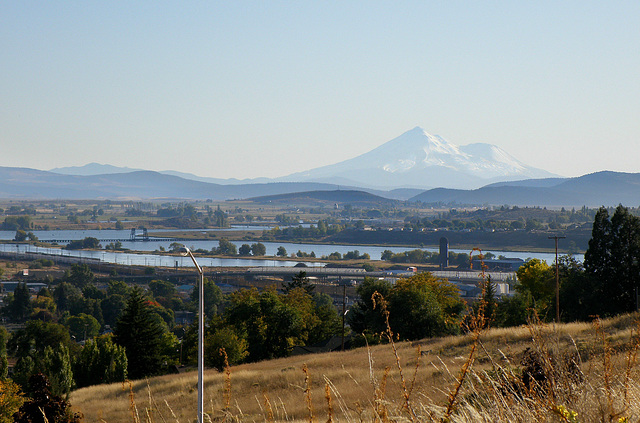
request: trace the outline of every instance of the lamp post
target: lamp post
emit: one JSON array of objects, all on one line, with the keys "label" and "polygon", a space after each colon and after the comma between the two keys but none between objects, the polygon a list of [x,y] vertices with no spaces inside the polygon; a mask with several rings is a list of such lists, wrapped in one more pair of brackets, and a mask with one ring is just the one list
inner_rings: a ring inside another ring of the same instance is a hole
[{"label": "lamp post", "polygon": [[200,278],[198,290],[199,294],[198,321],[198,398],[198,412],[197,419],[198,423],[204,423],[203,414],[203,381],[204,359],[204,276],[202,267],[200,267],[190,249],[184,246],[177,251],[184,256],[189,256],[192,260],[199,274]]}]

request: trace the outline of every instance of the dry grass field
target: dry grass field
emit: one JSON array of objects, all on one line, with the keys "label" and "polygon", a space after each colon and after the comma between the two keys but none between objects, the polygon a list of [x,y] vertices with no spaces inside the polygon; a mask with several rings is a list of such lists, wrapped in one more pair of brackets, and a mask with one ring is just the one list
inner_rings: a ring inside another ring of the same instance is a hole
[{"label": "dry grass field", "polygon": [[[205,411],[212,421],[315,421],[319,422],[404,421],[447,421],[482,422],[486,421],[599,422],[640,422],[640,389],[636,359],[638,347],[638,314],[604,320],[598,324],[580,323],[557,325],[532,325],[525,327],[482,331],[476,343],[474,333],[464,336],[427,339],[419,342],[390,344],[333,353],[292,357],[231,367],[228,374],[208,370],[205,375]],[[73,392],[70,400],[75,409],[81,411],[88,422],[194,422],[196,413],[196,371],[125,383],[90,387]],[[525,357],[529,357],[530,374],[540,380],[527,385],[522,379]]]}]

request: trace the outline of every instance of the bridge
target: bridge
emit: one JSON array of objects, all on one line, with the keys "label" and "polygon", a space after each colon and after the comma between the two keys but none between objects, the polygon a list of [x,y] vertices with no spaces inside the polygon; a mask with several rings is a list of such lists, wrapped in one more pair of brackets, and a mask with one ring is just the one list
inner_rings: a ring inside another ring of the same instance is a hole
[{"label": "bridge", "polygon": [[[316,267],[252,267],[243,272],[250,275],[277,276],[292,276],[303,271],[310,277],[352,277],[356,278],[373,277],[401,278],[416,275],[411,271],[378,271],[368,272],[361,268],[338,268]],[[472,281],[477,282],[482,279],[482,274],[478,271],[466,270],[468,271],[451,270],[439,271],[441,270],[429,271],[436,277],[446,278],[451,281]],[[516,276],[514,272],[493,272],[485,272],[485,277],[490,277],[493,282],[504,282],[511,279],[515,280]]]},{"label": "bridge", "polygon": [[[183,241],[181,242],[195,241],[191,238],[157,237],[153,237],[143,238],[137,237],[133,239],[129,238],[100,238],[99,241],[102,242],[170,242],[168,241],[174,242]],[[68,243],[79,240],[75,239],[39,239],[40,242],[53,243],[61,244]]]}]

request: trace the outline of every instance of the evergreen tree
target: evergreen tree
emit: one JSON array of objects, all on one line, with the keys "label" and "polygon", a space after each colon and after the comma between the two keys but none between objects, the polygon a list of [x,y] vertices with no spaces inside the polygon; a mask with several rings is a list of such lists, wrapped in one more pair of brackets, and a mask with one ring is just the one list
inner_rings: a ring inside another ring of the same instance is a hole
[{"label": "evergreen tree", "polygon": [[636,291],[640,285],[640,219],[630,214],[628,209],[619,204],[610,220],[607,210],[602,206],[595,215],[592,233],[592,237],[585,255],[584,267],[593,287],[593,294],[596,301],[590,302],[596,307],[590,314],[598,314],[603,316],[632,311],[636,309]]},{"label": "evergreen tree", "polygon": [[92,283],[95,280],[95,276],[87,264],[73,264],[68,272],[65,273],[65,280],[71,284],[81,289]]},{"label": "evergreen tree", "polygon": [[114,327],[118,318],[126,307],[127,300],[125,295],[117,294],[112,294],[108,296],[108,297],[101,301],[101,308],[105,326],[106,325],[109,325],[110,327]]},{"label": "evergreen tree", "polygon": [[94,339],[87,342],[81,350],[77,359],[74,364],[74,374],[78,388],[92,385],[105,383],[122,382],[127,379],[127,359],[124,347],[114,343],[111,335],[105,335]]},{"label": "evergreen tree", "polygon": [[9,298],[7,309],[8,314],[11,319],[18,322],[23,322],[30,314],[32,310],[31,299],[31,295],[27,286],[26,283],[19,283],[16,287],[13,293],[13,296]]},{"label": "evergreen tree", "polygon": [[560,297],[561,317],[563,321],[571,322],[577,320],[591,320],[593,315],[599,313],[601,300],[599,297],[599,288],[594,282],[596,277],[589,277],[586,273],[582,264],[570,256],[562,256],[559,260]]},{"label": "evergreen tree", "polygon": [[131,292],[124,311],[118,319],[114,331],[115,342],[125,348],[128,362],[128,373],[131,379],[137,379],[161,373],[165,357],[163,353],[163,344],[165,329],[162,324],[155,316],[148,306],[141,290],[136,287]]},{"label": "evergreen tree", "polygon": [[589,241],[587,250],[585,253],[584,265],[586,270],[593,276],[598,279],[605,281],[610,278],[609,272],[611,267],[611,241],[612,243],[611,232],[612,228],[607,209],[601,206],[595,216],[592,231],[592,235]]},{"label": "evergreen tree", "polygon": [[7,378],[8,370],[7,345],[9,337],[9,333],[4,327],[0,326],[0,381],[1,381]]},{"label": "evergreen tree", "polygon": [[484,308],[483,312],[486,325],[490,325],[494,318],[495,313],[497,305],[496,294],[496,284],[492,282],[490,275],[484,284],[484,289],[482,295],[482,300]]},{"label": "evergreen tree", "polygon": [[630,312],[636,309],[636,290],[640,285],[640,219],[630,214],[629,209],[620,205],[616,209],[611,221],[612,230],[611,255],[612,259],[611,280],[607,290],[608,298],[611,302],[611,313]]},{"label": "evergreen tree", "polygon": [[312,294],[315,288],[310,282],[305,271],[302,271],[297,274],[293,276],[291,282],[284,283],[283,288],[286,294],[293,289],[298,288],[303,288],[308,294]]},{"label": "evergreen tree", "polygon": [[47,376],[51,384],[51,391],[54,395],[67,396],[75,384],[74,381],[69,352],[68,348],[60,343],[55,349],[50,346],[45,347],[43,361],[44,372]]}]

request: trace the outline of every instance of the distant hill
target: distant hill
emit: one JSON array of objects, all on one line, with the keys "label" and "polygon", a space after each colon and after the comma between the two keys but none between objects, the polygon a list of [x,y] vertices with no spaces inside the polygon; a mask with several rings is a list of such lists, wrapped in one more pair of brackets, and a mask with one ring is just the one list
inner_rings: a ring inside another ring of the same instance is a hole
[{"label": "distant hill", "polygon": [[55,168],[48,171],[51,172],[66,175],[87,176],[118,173],[126,173],[143,170],[143,169],[123,167],[120,167],[107,164],[102,164],[93,162],[82,166],[75,166]]},{"label": "distant hill", "polygon": [[556,186],[563,182],[567,181],[570,178],[545,178],[541,179],[530,179],[514,181],[506,181],[494,183],[485,186],[488,187],[501,187],[505,186],[524,187],[537,187],[539,188]]},{"label": "distant hill", "polygon": [[[130,173],[136,171],[144,171],[144,169],[131,168],[125,167],[120,167],[107,164],[100,164],[95,162],[80,166],[75,166],[56,168],[50,170],[50,172],[66,175],[89,176],[123,173]],[[267,178],[246,179],[242,180],[234,178],[225,179],[221,178],[202,177],[189,173],[168,170],[158,172],[157,173],[179,177],[185,179],[224,185],[250,184],[257,183],[268,183],[273,181]]]},{"label": "distant hill", "polygon": [[637,206],[640,202],[640,174],[603,171],[574,178],[528,181],[520,181],[513,183],[494,184],[473,190],[432,189],[413,197],[408,201],[421,201],[425,203],[437,203],[467,205],[500,205],[505,204],[527,206],[551,206],[578,207],[584,205],[592,207],[604,206],[614,206],[620,204]]},{"label": "distant hill", "polygon": [[[129,171],[109,165],[90,164],[79,168],[62,168],[61,172],[89,173],[86,175],[70,174],[24,168],[0,167],[0,198],[51,199],[59,198],[70,199],[152,199],[159,198],[224,200],[249,198],[264,195],[274,195],[298,192],[321,191],[330,191],[343,189],[352,190],[356,187],[323,183],[305,182],[286,182],[240,183],[238,182],[225,184],[206,182],[209,178],[194,179],[158,172],[137,170]],[[423,191],[416,189],[398,189],[390,191],[363,189],[375,195],[396,200],[405,200]]]},{"label": "distant hill", "polygon": [[248,200],[258,203],[298,204],[324,205],[329,204],[348,204],[360,206],[371,206],[388,205],[397,203],[397,200],[393,200],[375,195],[367,192],[354,190],[335,190],[331,191],[317,191],[301,192],[285,194],[255,197]]},{"label": "distant hill", "polygon": [[277,183],[222,185],[196,181],[150,171],[142,171],[84,176],[76,175],[67,175],[26,168],[0,167],[0,198],[49,199],[158,199],[166,198],[181,199],[203,199],[222,200],[248,198],[266,194],[272,195],[288,193],[321,190],[335,190],[339,188],[335,185],[316,183]]}]

